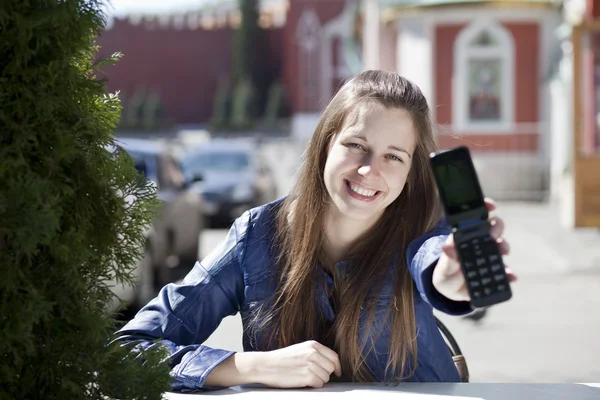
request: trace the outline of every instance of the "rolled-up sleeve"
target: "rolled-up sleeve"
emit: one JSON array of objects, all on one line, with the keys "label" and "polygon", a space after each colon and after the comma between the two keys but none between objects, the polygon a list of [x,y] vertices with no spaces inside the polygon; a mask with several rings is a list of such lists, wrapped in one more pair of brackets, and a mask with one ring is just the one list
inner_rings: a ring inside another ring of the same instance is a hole
[{"label": "rolled-up sleeve", "polygon": [[250,223],[250,212],[247,212],[234,222],[225,239],[207,256],[201,261],[197,263],[180,284],[169,284],[162,288],[158,296],[140,310],[136,316],[117,332],[117,341],[121,341],[124,346],[131,346],[133,351],[158,345],[166,348],[169,354],[173,389],[183,391],[198,389],[218,389],[205,386],[205,379],[214,368],[235,352],[201,345],[216,329],[224,317],[237,314],[243,302],[244,281],[242,268]]},{"label": "rolled-up sleeve", "polygon": [[433,230],[413,241],[409,246],[406,253],[406,262],[418,290],[422,298],[434,308],[444,313],[451,315],[465,315],[471,313],[473,309],[468,301],[454,301],[447,298],[438,292],[432,284],[433,271],[442,253],[442,246],[451,232],[450,228],[443,219]]}]

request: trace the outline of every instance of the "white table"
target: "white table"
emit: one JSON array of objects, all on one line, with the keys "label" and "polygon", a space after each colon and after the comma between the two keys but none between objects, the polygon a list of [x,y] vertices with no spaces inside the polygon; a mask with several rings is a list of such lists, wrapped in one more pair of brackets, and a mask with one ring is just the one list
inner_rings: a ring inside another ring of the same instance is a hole
[{"label": "white table", "polygon": [[179,393],[165,393],[165,400],[198,400],[203,396],[221,396],[225,398],[248,400],[279,400],[283,398],[287,400],[318,399],[327,399],[334,400],[338,399],[375,400],[384,399],[445,400],[453,399],[472,400],[600,400],[600,384],[593,383],[579,384],[525,384],[481,383],[405,383],[398,386],[386,386],[379,384],[360,384],[330,383],[320,389],[273,389],[256,386],[241,386],[216,391],[198,392],[185,394]]}]

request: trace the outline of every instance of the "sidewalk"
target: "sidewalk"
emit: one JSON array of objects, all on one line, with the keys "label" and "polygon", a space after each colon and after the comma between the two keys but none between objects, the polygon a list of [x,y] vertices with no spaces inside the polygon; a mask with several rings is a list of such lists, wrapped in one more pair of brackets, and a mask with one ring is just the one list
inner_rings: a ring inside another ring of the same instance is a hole
[{"label": "sidewalk", "polygon": [[513,266],[520,272],[527,274],[541,272],[587,273],[596,274],[600,277],[600,228],[588,228],[572,230],[560,226],[559,221],[558,210],[556,206],[539,203],[506,202],[497,204],[497,214],[506,222],[506,230],[505,235],[511,246],[511,254],[506,258],[507,263],[519,263]]},{"label": "sidewalk", "polygon": [[480,325],[472,321],[442,315],[441,319],[446,323],[459,343],[466,357],[473,382],[600,382],[600,335],[600,230],[591,229],[572,231],[559,226],[557,210],[552,206],[533,203],[499,203],[497,212],[506,223],[505,235],[511,246],[511,254],[505,258],[505,263],[512,268],[520,279],[512,285],[514,296],[509,302],[492,307]]}]

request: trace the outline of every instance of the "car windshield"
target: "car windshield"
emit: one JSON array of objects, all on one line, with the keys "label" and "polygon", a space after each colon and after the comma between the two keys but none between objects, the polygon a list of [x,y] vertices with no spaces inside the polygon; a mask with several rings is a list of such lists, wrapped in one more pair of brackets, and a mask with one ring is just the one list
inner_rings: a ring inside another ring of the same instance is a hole
[{"label": "car windshield", "polygon": [[128,151],[129,155],[132,157],[135,167],[138,172],[139,173],[145,176],[149,175],[147,169],[143,154],[133,151]]},{"label": "car windshield", "polygon": [[249,154],[240,152],[232,152],[220,151],[218,152],[209,152],[201,153],[187,159],[184,163],[184,167],[187,171],[194,172],[238,172],[247,170],[250,165],[250,158]]}]

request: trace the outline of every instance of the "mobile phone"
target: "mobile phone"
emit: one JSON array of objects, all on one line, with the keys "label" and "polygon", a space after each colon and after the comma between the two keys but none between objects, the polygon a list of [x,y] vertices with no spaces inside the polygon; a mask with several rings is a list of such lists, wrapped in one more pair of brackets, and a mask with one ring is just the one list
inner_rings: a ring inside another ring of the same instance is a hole
[{"label": "mobile phone", "polygon": [[444,207],[447,221],[452,228],[455,244],[471,301],[471,305],[477,308],[486,307],[509,300],[512,296],[512,292],[498,244],[490,235],[489,213],[485,204],[483,192],[468,148],[462,146],[430,154],[430,162],[437,185],[439,195]]}]

